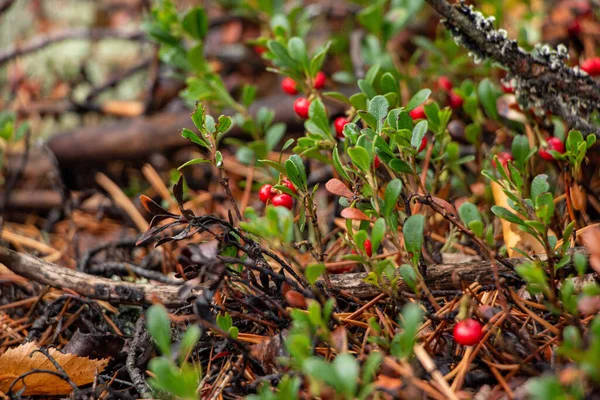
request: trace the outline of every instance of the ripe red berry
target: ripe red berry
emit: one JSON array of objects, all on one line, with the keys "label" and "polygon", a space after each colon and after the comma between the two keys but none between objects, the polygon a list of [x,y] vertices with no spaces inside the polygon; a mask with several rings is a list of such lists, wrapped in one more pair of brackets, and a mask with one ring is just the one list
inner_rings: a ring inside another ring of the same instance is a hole
[{"label": "ripe red berry", "polygon": [[600,75],[600,57],[595,57],[588,59],[581,64],[580,68],[591,76],[596,76]]},{"label": "ripe red berry", "polygon": [[294,110],[298,116],[304,119],[308,119],[309,113],[310,101],[307,99],[302,97],[295,100],[295,101],[293,105],[294,109]]},{"label": "ripe red berry", "polygon": [[449,91],[451,90],[453,86],[451,81],[445,76],[440,76],[438,79],[438,84],[440,88],[444,90]]},{"label": "ripe red berry", "polygon": [[281,83],[282,90],[288,94],[293,95],[297,94],[298,93],[297,86],[296,82],[291,78],[287,77],[284,77]]},{"label": "ripe red berry", "polygon": [[463,98],[454,91],[450,91],[452,92],[449,92],[449,104],[452,109],[457,109],[462,107],[463,103]]},{"label": "ripe red berry", "polygon": [[364,242],[364,249],[367,256],[370,257],[372,256],[372,245],[370,240],[368,239],[367,238]]},{"label": "ripe red berry", "polygon": [[423,105],[419,105],[419,106],[410,111],[409,114],[413,120],[421,119],[425,119],[426,117],[425,111]]},{"label": "ripe red berry", "polygon": [[316,74],[316,75],[314,79],[314,88],[316,89],[320,89],[324,88],[326,79],[326,74],[320,71]]},{"label": "ripe red berry", "polygon": [[380,165],[380,160],[378,156],[376,154],[373,161],[373,165],[375,169],[378,169]]},{"label": "ripe red berry", "polygon": [[293,183],[288,179],[286,178],[282,180],[282,184],[286,186],[293,192],[297,194],[297,190]]},{"label": "ripe red berry", "polygon": [[345,136],[343,132],[344,126],[349,123],[347,119],[343,117],[339,117],[334,120],[334,126],[336,133],[336,137],[340,139],[345,137]]},{"label": "ripe red berry", "polygon": [[501,85],[503,92],[509,94],[514,93],[514,88],[510,85],[512,84],[508,83],[501,82]]},{"label": "ripe red berry", "polygon": [[557,137],[552,137],[547,140],[547,148],[540,148],[539,153],[542,158],[546,160],[550,161],[554,159],[553,155],[548,150],[553,150],[559,153],[565,153],[565,147],[563,143]]},{"label": "ripe red berry", "polygon": [[[503,167],[507,167],[508,162],[514,160],[514,158],[511,153],[507,152],[501,152],[497,154],[497,157]],[[492,165],[496,168],[497,168],[497,164],[494,157],[493,157],[492,161]]]},{"label": "ripe red berry", "polygon": [[581,25],[580,20],[579,18],[575,18],[569,25],[567,29],[570,36],[578,36],[581,32]]},{"label": "ripe red berry", "polygon": [[259,195],[260,201],[266,204],[268,200],[272,198],[274,194],[272,190],[273,186],[269,184],[266,184],[261,187],[259,191]]},{"label": "ripe red berry", "polygon": [[265,47],[261,46],[256,46],[255,45],[254,50],[258,55],[261,55],[267,51],[267,49]]},{"label": "ripe red berry", "polygon": [[424,150],[428,142],[426,137],[423,137],[421,143],[421,144],[418,149],[418,151],[419,153]]},{"label": "ripe red berry", "polygon": [[459,344],[466,346],[471,346],[476,344],[480,341],[483,336],[482,326],[479,322],[473,319],[469,318],[459,322],[455,325],[453,330],[454,340]]},{"label": "ripe red berry", "polygon": [[282,206],[289,209],[290,211],[293,207],[293,198],[289,195],[285,193],[280,194],[276,195],[271,199],[271,201],[274,206]]}]

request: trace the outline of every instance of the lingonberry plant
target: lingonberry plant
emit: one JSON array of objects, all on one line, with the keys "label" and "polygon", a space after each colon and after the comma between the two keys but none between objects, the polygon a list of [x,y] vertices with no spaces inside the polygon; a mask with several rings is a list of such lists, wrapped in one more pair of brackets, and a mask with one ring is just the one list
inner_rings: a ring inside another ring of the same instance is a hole
[{"label": "lingonberry plant", "polygon": [[[493,21],[461,2],[454,7],[442,1],[427,1],[445,16],[449,33],[439,33],[434,41],[418,36],[418,53],[431,74],[414,79],[409,69],[399,68],[397,55],[386,50],[394,37],[421,8],[423,1],[378,1],[357,11],[356,20],[366,35],[357,45],[364,62],[352,73],[329,59],[345,58],[340,38],[315,44],[309,38],[310,19],[300,7],[285,11],[280,2],[246,3],[241,9],[258,20],[262,34],[247,44],[258,47],[267,70],[282,76],[281,90],[296,97],[291,108],[303,125],[303,133],[280,145],[287,127],[275,122],[273,111],[261,107],[254,116],[249,110],[257,88],[245,85],[236,101],[201,52],[208,24],[204,10],[195,8],[180,18],[168,0],[154,9],[147,31],[161,43],[162,58],[189,75],[183,98],[198,105],[191,118],[197,130],[182,129],[182,134],[206,154],[181,165],[180,170],[205,161],[213,165],[235,213],[227,221],[209,216],[196,216],[180,204],[181,217],[145,200],[144,204],[155,216],[145,241],[174,224],[184,225],[183,231],[158,242],[188,240],[196,231],[212,235],[219,242],[216,252],[197,265],[216,267],[218,279],[210,287],[230,294],[218,296],[220,308],[226,300],[242,305],[235,316],[220,317],[219,329],[241,360],[235,364],[237,382],[252,374],[262,374],[265,385],[248,389],[257,398],[367,398],[397,377],[405,384],[426,392],[410,364],[417,359],[437,385],[424,394],[436,398],[455,398],[475,357],[491,381],[507,390],[501,372],[521,369],[529,378],[540,374],[536,367],[524,367],[533,359],[544,362],[536,349],[543,335],[553,335],[544,346],[558,345],[556,355],[572,362],[579,376],[564,384],[554,379],[531,380],[530,388],[555,386],[571,395],[579,384],[597,387],[600,378],[597,364],[600,339],[598,318],[584,319],[578,301],[597,302],[600,297],[600,286],[593,282],[584,286],[574,283],[589,271],[585,255],[572,249],[579,230],[591,225],[585,202],[594,189],[587,186],[584,168],[595,140],[597,114],[587,123],[560,113],[573,99],[554,100],[526,70],[510,57],[524,58],[551,75],[556,71],[589,89],[594,81],[563,65],[564,51],[540,47],[531,55],[493,28]],[[238,333],[233,324],[249,325],[246,313],[257,311],[270,318],[268,329],[289,328],[264,346],[282,357],[266,361],[260,350],[249,350],[240,344],[241,338],[251,342],[257,335]],[[233,151],[239,160],[261,172],[261,177],[247,180],[247,197],[253,187],[261,202],[244,201],[241,208],[228,186],[223,153]],[[443,268],[444,254],[459,250],[480,257],[476,262]],[[377,301],[364,304],[343,289],[376,290]],[[478,63],[488,56],[505,65],[512,72],[502,81],[490,62]],[[196,313],[204,321],[212,316],[206,297]],[[242,300],[245,295],[276,310],[268,313]],[[234,123],[249,140],[225,137]],[[477,317],[455,319],[460,297],[462,306]],[[429,354],[453,370],[443,377]],[[472,80],[457,73],[465,64],[473,68]],[[513,288],[524,283],[529,298],[523,300]],[[234,113],[214,120],[207,109]],[[460,46],[467,47],[477,62],[471,65]],[[574,108],[591,112],[589,98]],[[355,270],[363,273],[339,278],[336,274]],[[370,309],[384,298],[387,304],[373,313]],[[592,75],[592,61],[580,67]],[[269,364],[259,373],[257,359]],[[585,136],[580,130],[568,129],[577,126],[589,128]],[[157,225],[163,219],[175,219],[168,225]],[[438,77],[442,64],[449,69]],[[362,314],[368,322],[353,320]],[[467,351],[456,345],[475,346]],[[356,81],[356,87],[339,84]],[[186,37],[194,46],[183,46]],[[464,350],[462,361],[454,356]],[[518,262],[505,256],[519,255]]]}]

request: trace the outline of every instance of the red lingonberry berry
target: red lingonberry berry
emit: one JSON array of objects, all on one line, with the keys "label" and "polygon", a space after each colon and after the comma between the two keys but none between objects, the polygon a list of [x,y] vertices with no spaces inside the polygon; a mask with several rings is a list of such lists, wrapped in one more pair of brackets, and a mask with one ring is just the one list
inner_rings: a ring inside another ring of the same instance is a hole
[{"label": "red lingonberry berry", "polygon": [[293,198],[289,195],[285,193],[280,194],[276,195],[271,199],[271,201],[274,206],[282,206],[290,210],[293,208]]},{"label": "red lingonberry berry", "polygon": [[267,51],[267,49],[265,47],[261,46],[256,46],[255,45],[254,50],[258,55],[261,55]]},{"label": "red lingonberry berry", "polygon": [[480,323],[473,319],[469,318],[459,322],[454,326],[453,335],[456,343],[466,346],[471,346],[477,344],[482,339],[483,335],[482,327]]},{"label": "red lingonberry berry", "polygon": [[[501,152],[497,154],[497,157],[503,167],[507,167],[508,162],[514,160],[514,158],[511,153],[507,152]],[[494,157],[493,157],[492,161],[492,165],[496,168],[497,168],[497,164]]]},{"label": "red lingonberry berry", "polygon": [[307,99],[302,97],[295,100],[295,101],[293,106],[295,111],[298,116],[304,119],[308,119],[309,113],[310,101]]},{"label": "red lingonberry berry", "polygon": [[282,180],[282,184],[286,186],[293,192],[297,194],[297,190],[293,183],[288,179],[286,178]]},{"label": "red lingonberry berry", "polygon": [[440,76],[438,79],[438,84],[440,88],[444,90],[449,91],[451,90],[453,86],[451,81],[445,76]]},{"label": "red lingonberry berry", "polygon": [[349,123],[347,119],[343,117],[339,117],[334,120],[334,126],[336,133],[336,137],[340,139],[345,137],[345,136],[343,132],[344,126]]},{"label": "red lingonberry berry", "polygon": [[325,87],[326,76],[324,72],[319,71],[316,75],[314,79],[314,88],[317,89],[321,89]]},{"label": "red lingonberry berry", "polygon": [[596,76],[600,75],[600,57],[595,57],[588,59],[581,64],[580,68],[591,76]]},{"label": "red lingonberry berry", "polygon": [[426,137],[423,137],[420,145],[418,149],[418,151],[419,153],[425,149],[428,142]]},{"label": "red lingonberry berry", "polygon": [[373,165],[375,169],[378,169],[380,165],[380,160],[378,156],[376,154],[373,161]]},{"label": "red lingonberry berry", "polygon": [[464,101],[463,98],[454,91],[450,91],[449,94],[449,104],[452,109],[458,109],[462,107]]},{"label": "red lingonberry berry", "polygon": [[514,89],[510,83],[510,82],[507,83],[501,82],[501,86],[504,93],[510,94],[514,93]]},{"label": "red lingonberry berry", "polygon": [[554,159],[553,155],[548,150],[553,150],[559,153],[565,153],[565,147],[563,143],[557,137],[552,137],[547,140],[547,148],[540,148],[539,153],[542,158],[546,160],[550,161]]},{"label": "red lingonberry berry", "polygon": [[582,30],[581,27],[580,18],[576,18],[569,24],[567,29],[570,36],[579,36]]},{"label": "red lingonberry berry", "polygon": [[409,114],[413,120],[421,119],[425,119],[426,117],[425,111],[423,105],[420,105],[418,106],[409,112]]},{"label": "red lingonberry berry", "polygon": [[273,189],[272,185],[268,184],[265,184],[260,188],[259,193],[259,197],[261,202],[265,203],[274,196],[274,194],[272,190]]},{"label": "red lingonberry berry", "polygon": [[282,90],[288,94],[293,95],[297,94],[298,93],[297,86],[296,82],[291,78],[287,77],[284,77],[281,83]]},{"label": "red lingonberry berry", "polygon": [[364,249],[367,256],[370,257],[372,256],[372,245],[370,240],[368,239],[367,238],[364,242]]}]

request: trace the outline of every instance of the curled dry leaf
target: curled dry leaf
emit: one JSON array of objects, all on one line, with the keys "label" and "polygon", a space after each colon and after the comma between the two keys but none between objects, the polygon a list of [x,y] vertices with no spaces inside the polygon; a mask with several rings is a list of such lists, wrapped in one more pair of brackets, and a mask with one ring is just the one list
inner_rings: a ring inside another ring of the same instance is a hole
[{"label": "curled dry leaf", "polygon": [[370,219],[365,213],[360,210],[356,208],[346,208],[341,211],[341,216],[346,219],[361,220],[370,221]]},{"label": "curled dry leaf", "polygon": [[600,273],[600,249],[597,244],[600,243],[600,227],[596,226],[590,228],[586,227],[587,228],[585,232],[581,234],[581,238],[584,245],[590,252],[590,256],[589,261],[591,267],[598,273]]},{"label": "curled dry leaf", "polygon": [[573,206],[577,211],[585,210],[587,205],[587,195],[584,189],[579,185],[573,185],[570,189],[570,193]]},{"label": "curled dry leaf", "polygon": [[290,290],[285,293],[285,298],[290,307],[306,309],[307,305],[305,297],[299,292],[294,290]]},{"label": "curled dry leaf", "polygon": [[348,341],[346,329],[343,325],[339,325],[338,327],[334,329],[331,333],[331,337],[333,346],[337,353],[340,354],[348,351]]},{"label": "curled dry leaf", "polygon": [[338,179],[332,178],[327,182],[325,186],[328,191],[333,194],[342,197],[351,198],[353,195],[352,191],[350,191],[344,183]]},{"label": "curled dry leaf", "polygon": [[447,201],[443,199],[438,197],[432,196],[430,200],[445,211],[446,215],[457,215],[457,213],[455,207]]},{"label": "curled dry leaf", "polygon": [[271,373],[276,365],[277,358],[285,356],[286,352],[283,343],[289,331],[284,330],[280,333],[267,340],[256,344],[251,347],[250,354],[260,362],[265,367],[267,372]]},{"label": "curled dry leaf", "polygon": [[[35,342],[30,342],[8,350],[0,358],[0,392],[7,392],[10,386],[15,379],[23,374],[37,369],[57,371],[51,361],[43,353],[33,351],[40,349]],[[50,349],[49,354],[64,370],[75,384],[79,386],[91,383],[97,374],[103,371],[110,359],[92,360],[86,357],[81,357],[71,354],[64,354],[56,349]],[[16,392],[23,388],[23,380],[26,387],[23,395],[27,396],[36,395],[66,395],[72,392],[72,387],[64,380],[57,376],[46,373],[34,373],[19,381],[14,385],[12,391]]]}]

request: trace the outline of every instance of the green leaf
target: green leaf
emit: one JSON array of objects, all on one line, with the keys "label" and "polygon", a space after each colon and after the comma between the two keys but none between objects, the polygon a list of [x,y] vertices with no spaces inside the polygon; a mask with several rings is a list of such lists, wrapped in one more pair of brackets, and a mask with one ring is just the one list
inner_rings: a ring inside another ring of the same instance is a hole
[{"label": "green leaf", "polygon": [[196,345],[201,336],[201,332],[200,328],[196,325],[190,325],[187,329],[180,342],[179,347],[179,359],[180,363],[184,361],[185,357],[191,352]]},{"label": "green leaf", "polygon": [[217,168],[220,168],[222,165],[223,161],[223,157],[220,151],[216,151],[215,156],[215,164]]},{"label": "green leaf", "polygon": [[302,191],[307,191],[307,179],[302,158],[295,154],[288,158],[288,159],[285,163],[285,167],[287,176],[296,187]]},{"label": "green leaf", "polygon": [[229,130],[232,125],[232,121],[230,117],[221,115],[218,120],[218,127],[217,131],[220,133],[225,133]]},{"label": "green leaf", "polygon": [[337,172],[344,178],[348,181],[352,181],[351,180],[345,169],[342,164],[339,156],[339,152],[337,146],[333,149],[332,156],[333,164]]},{"label": "green leaf", "polygon": [[392,74],[390,72],[386,72],[381,76],[380,81],[380,86],[384,93],[397,93],[399,88],[399,86]]},{"label": "green leaf", "polygon": [[306,278],[309,284],[313,285],[325,270],[325,265],[320,263],[318,264],[309,264],[306,268],[304,272]]},{"label": "green leaf", "polygon": [[344,103],[349,104],[350,104],[350,100],[344,95],[342,93],[331,91],[327,91],[329,92],[323,92],[323,96],[329,97]]},{"label": "green leaf", "polygon": [[416,290],[418,283],[418,277],[416,273],[414,268],[410,265],[406,264],[402,264],[399,269],[400,276],[401,276],[404,283],[408,286],[414,291]]},{"label": "green leaf", "polygon": [[283,137],[285,133],[286,127],[286,123],[276,123],[270,127],[267,131],[265,135],[265,142],[269,151],[273,150]]},{"label": "green leaf", "polygon": [[375,222],[373,226],[371,235],[372,249],[373,253],[376,253],[385,235],[386,231],[386,224],[384,218],[378,218]]},{"label": "green leaf", "polygon": [[297,37],[292,37],[288,42],[288,52],[291,58],[300,63],[304,68],[308,68],[308,58],[304,42],[301,38]]},{"label": "green leaf", "polygon": [[183,19],[182,26],[184,30],[196,39],[203,39],[208,31],[208,19],[205,12],[203,8],[195,7],[188,12]]},{"label": "green leaf", "polygon": [[370,99],[374,98],[377,94],[375,90],[371,84],[367,81],[364,79],[360,79],[356,82],[358,86],[364,94]]},{"label": "green leaf", "polygon": [[384,19],[384,7],[385,1],[379,0],[374,3],[363,9],[358,13],[357,18],[360,23],[372,33],[376,35],[381,31],[382,23]]},{"label": "green leaf", "polygon": [[480,83],[478,87],[478,93],[479,99],[488,116],[495,120],[499,118],[496,104],[497,98],[501,95],[489,78],[484,78]]},{"label": "green leaf", "polygon": [[353,164],[357,167],[364,172],[368,172],[370,170],[370,166],[369,155],[366,149],[362,147],[352,147],[347,150],[349,156]]},{"label": "green leaf", "polygon": [[286,48],[280,43],[274,40],[269,40],[268,44],[267,44],[272,53],[276,56],[274,62],[277,66],[290,68],[295,70],[297,65],[296,61],[290,57]]},{"label": "green leaf", "polygon": [[427,120],[422,120],[416,124],[412,132],[411,142],[411,146],[415,149],[417,149],[421,146],[422,140],[426,133],[428,129],[428,124]]},{"label": "green leaf", "polygon": [[491,211],[497,216],[509,222],[511,222],[520,225],[524,225],[524,221],[515,214],[512,212],[503,207],[499,206],[492,206]]},{"label": "green leaf", "polygon": [[194,111],[191,115],[191,118],[196,128],[201,132],[202,132],[204,128],[205,112],[204,106],[200,103],[197,103]]},{"label": "green leaf", "polygon": [[389,182],[385,189],[384,200],[384,204],[382,210],[384,216],[388,217],[395,208],[401,192],[402,188],[402,181],[396,178]]},{"label": "green leaf", "polygon": [[423,240],[423,236],[425,217],[422,215],[414,215],[407,218],[402,229],[403,234],[404,238],[405,247],[408,252],[417,255],[417,260],[420,254]]},{"label": "green leaf", "polygon": [[197,164],[202,163],[210,163],[210,160],[201,158],[195,158],[186,162],[177,168],[179,170],[180,170],[188,166]]},{"label": "green leaf", "polygon": [[546,192],[538,196],[535,201],[536,215],[543,219],[544,223],[549,224],[554,213],[554,207],[555,209],[552,193]]},{"label": "green leaf", "polygon": [[171,326],[167,311],[163,305],[152,305],[146,312],[146,323],[148,331],[157,345],[162,354],[168,357],[171,355]]},{"label": "green leaf", "polygon": [[369,102],[368,111],[376,120],[376,130],[379,134],[381,132],[383,125],[383,120],[387,115],[387,113],[389,106],[388,102],[385,97],[379,95],[372,98],[373,99]]},{"label": "green leaf", "polygon": [[185,128],[184,127],[181,131],[181,135],[185,138],[198,145],[206,148],[210,148],[210,147],[209,143],[205,141],[205,140],[195,133],[189,129]]},{"label": "green leaf", "polygon": [[327,44],[319,51],[315,54],[311,60],[310,65],[310,71],[311,77],[315,77],[317,73],[321,70],[323,63],[326,57],[328,51],[331,45],[331,42],[327,42]]},{"label": "green leaf", "polygon": [[367,96],[363,93],[357,93],[351,96],[350,96],[349,100],[352,106],[357,110],[365,110],[367,107]]},{"label": "green leaf", "polygon": [[512,154],[515,159],[515,161],[519,166],[523,166],[527,160],[530,152],[529,142],[527,138],[523,135],[516,135],[513,139],[511,150]]},{"label": "green leaf", "polygon": [[302,371],[308,376],[320,381],[323,381],[329,385],[333,387],[337,387],[337,375],[335,371],[332,366],[320,357],[313,356],[304,360],[302,364]]},{"label": "green leaf", "polygon": [[249,107],[253,102],[256,96],[257,90],[256,86],[248,84],[247,84],[243,86],[242,93],[242,102],[245,107]]},{"label": "green leaf", "polygon": [[311,102],[309,109],[309,120],[306,122],[312,122],[316,128],[317,128],[318,132],[310,132],[320,134],[325,139],[331,138],[331,134],[328,117],[327,116],[324,105],[320,99],[316,99]]},{"label": "green leaf", "polygon": [[482,221],[480,213],[477,207],[473,204],[469,202],[464,202],[458,209],[459,216],[462,222],[466,225],[473,221]]},{"label": "green leaf", "polygon": [[410,111],[412,110],[427,100],[431,93],[431,89],[422,89],[414,95],[410,100],[406,107],[405,106],[406,111]]},{"label": "green leaf", "polygon": [[352,355],[348,353],[342,353],[335,358],[332,364],[334,370],[337,377],[337,386],[346,396],[349,399],[354,397],[357,388],[360,369],[357,359]]},{"label": "green leaf", "polygon": [[404,161],[397,158],[395,158],[390,161],[388,165],[396,172],[401,173],[411,173],[413,172],[410,166],[405,162]]},{"label": "green leaf", "polygon": [[544,193],[549,191],[550,187],[547,181],[549,175],[543,174],[538,175],[532,180],[530,194],[531,194],[531,198],[534,202],[540,194]]}]

